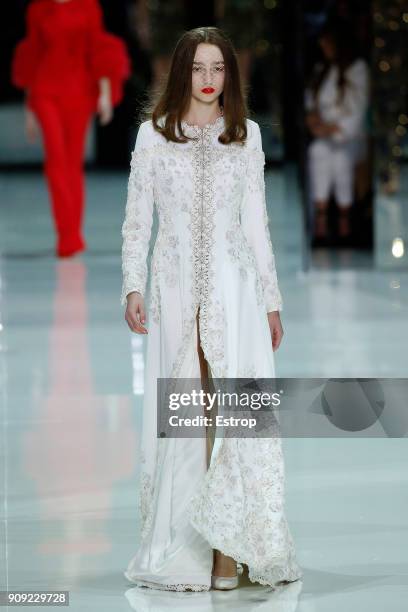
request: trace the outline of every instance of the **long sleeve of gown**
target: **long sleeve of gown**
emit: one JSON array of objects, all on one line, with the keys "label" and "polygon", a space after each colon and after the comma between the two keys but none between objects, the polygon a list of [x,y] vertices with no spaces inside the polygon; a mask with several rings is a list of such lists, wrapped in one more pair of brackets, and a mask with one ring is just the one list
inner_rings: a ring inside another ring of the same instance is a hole
[{"label": "long sleeve of gown", "polygon": [[130,62],[126,46],[121,38],[106,31],[104,27],[102,10],[97,0],[88,0],[89,10],[89,41],[90,45],[89,52],[90,67],[91,73],[95,81],[105,77],[110,80],[111,86],[112,101],[114,105],[118,104],[121,100],[123,96],[123,87],[124,81],[130,76]]},{"label": "long sleeve of gown", "polygon": [[152,227],[154,202],[153,187],[152,152],[149,146],[149,136],[146,129],[146,122],[139,127],[131,162],[125,216],[122,228],[123,243],[122,248],[122,263],[123,281],[121,297],[121,303],[126,305],[126,296],[133,291],[139,291],[144,297],[147,281],[147,259]]},{"label": "long sleeve of gown", "polygon": [[254,124],[254,133],[249,136],[247,145],[250,150],[248,154],[249,159],[246,177],[245,189],[241,206],[241,225],[248,241],[254,252],[261,278],[267,312],[283,310],[282,298],[278,284],[274,253],[269,228],[269,222],[266,205],[264,170],[265,156],[262,147],[262,142],[260,130],[258,124]]},{"label": "long sleeve of gown", "polygon": [[39,24],[37,7],[35,3],[28,6],[26,17],[26,35],[16,46],[13,54],[11,66],[11,78],[12,82],[16,87],[24,89],[30,87],[35,75],[39,58],[42,51],[41,38],[39,34]]}]

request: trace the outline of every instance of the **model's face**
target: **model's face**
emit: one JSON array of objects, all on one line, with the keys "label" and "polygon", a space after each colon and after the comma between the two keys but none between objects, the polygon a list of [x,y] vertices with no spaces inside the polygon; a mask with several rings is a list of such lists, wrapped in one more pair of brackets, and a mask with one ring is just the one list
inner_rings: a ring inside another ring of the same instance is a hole
[{"label": "model's face", "polygon": [[192,73],[192,97],[200,101],[207,102],[212,102],[219,97],[223,91],[225,70],[224,65],[224,58],[218,46],[206,43],[200,43],[197,47],[193,62]]}]

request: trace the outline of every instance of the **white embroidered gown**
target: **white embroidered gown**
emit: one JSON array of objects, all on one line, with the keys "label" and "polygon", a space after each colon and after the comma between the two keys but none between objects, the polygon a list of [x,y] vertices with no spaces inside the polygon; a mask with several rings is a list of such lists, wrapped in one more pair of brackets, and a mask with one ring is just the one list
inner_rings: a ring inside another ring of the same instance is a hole
[{"label": "white embroidered gown", "polygon": [[[196,316],[199,307],[199,330],[201,345],[213,378],[275,377],[274,358],[267,312],[283,309],[278,285],[265,201],[264,156],[259,125],[247,118],[248,137],[244,146],[237,143],[223,145],[217,140],[225,125],[223,116],[202,128],[182,122],[184,134],[197,138],[186,143],[169,142],[155,130],[150,119],[140,125],[132,158],[125,217],[122,229],[123,242],[122,253],[123,279],[121,303],[125,305],[128,292],[139,291],[145,298],[148,331],[141,450],[140,504],[141,530],[137,551],[129,563],[124,576],[137,585],[170,590],[210,590],[214,548],[248,566],[249,579],[271,587],[281,580],[295,581],[303,575],[296,559],[294,544],[284,513],[284,464],[280,437],[258,439],[240,438],[217,438],[208,467],[205,438],[157,438],[157,378],[200,378]],[[159,225],[148,274],[148,256],[154,205],[157,209]]]}]

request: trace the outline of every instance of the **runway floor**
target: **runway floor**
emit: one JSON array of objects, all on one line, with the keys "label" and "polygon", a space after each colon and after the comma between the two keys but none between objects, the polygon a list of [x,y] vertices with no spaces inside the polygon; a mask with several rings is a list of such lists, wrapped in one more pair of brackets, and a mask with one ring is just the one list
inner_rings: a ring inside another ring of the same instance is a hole
[{"label": "runway floor", "polygon": [[[46,189],[40,173],[1,175],[0,273],[1,495],[0,581],[2,590],[70,590],[70,608],[75,611],[166,610],[235,611],[324,612],[401,612],[407,609],[408,587],[408,453],[405,439],[384,437],[298,438],[285,439],[287,513],[305,579],[276,591],[243,582],[240,589],[227,593],[163,593],[131,587],[122,574],[137,545],[137,451],[140,435],[145,339],[128,331],[120,303],[121,273],[120,249],[127,180],[126,173],[90,173],[87,180],[86,253],[65,261],[54,257],[54,239]],[[267,173],[271,229],[280,286],[284,301],[282,320],[286,336],[276,355],[277,377],[391,378],[407,376],[408,310],[407,272],[375,269],[368,254],[350,257],[349,264],[306,271],[302,269],[301,214],[294,182],[275,169]]]}]

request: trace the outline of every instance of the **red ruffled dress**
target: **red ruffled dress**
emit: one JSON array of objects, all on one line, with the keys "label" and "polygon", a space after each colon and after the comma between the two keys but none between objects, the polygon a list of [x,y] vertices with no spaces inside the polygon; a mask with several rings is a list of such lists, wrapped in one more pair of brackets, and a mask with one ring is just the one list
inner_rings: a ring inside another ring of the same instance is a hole
[{"label": "red ruffled dress", "polygon": [[15,85],[21,88],[29,88],[31,96],[64,91],[69,93],[88,94],[94,99],[95,107],[98,94],[98,80],[102,77],[110,77],[114,105],[119,103],[122,97],[122,85],[130,73],[128,55],[123,41],[118,37],[109,33],[104,29],[102,12],[97,0],[69,0],[62,2],[54,0],[35,0],[28,6],[27,17],[27,36],[16,46],[12,68],[12,78]]},{"label": "red ruffled dress", "polygon": [[81,234],[81,226],[83,215],[83,151],[89,119],[96,110],[99,91],[99,79],[105,77],[110,80],[113,106],[122,100],[124,83],[130,74],[130,63],[125,44],[122,40],[104,29],[102,11],[97,0],[68,0],[61,2],[54,0],[34,0],[29,6],[27,12],[27,35],[16,47],[12,63],[12,81],[18,87],[26,89],[28,106],[35,112],[41,125],[45,149],[45,170],[51,195],[52,209],[59,240],[57,250],[61,256],[85,248],[85,242]]}]

